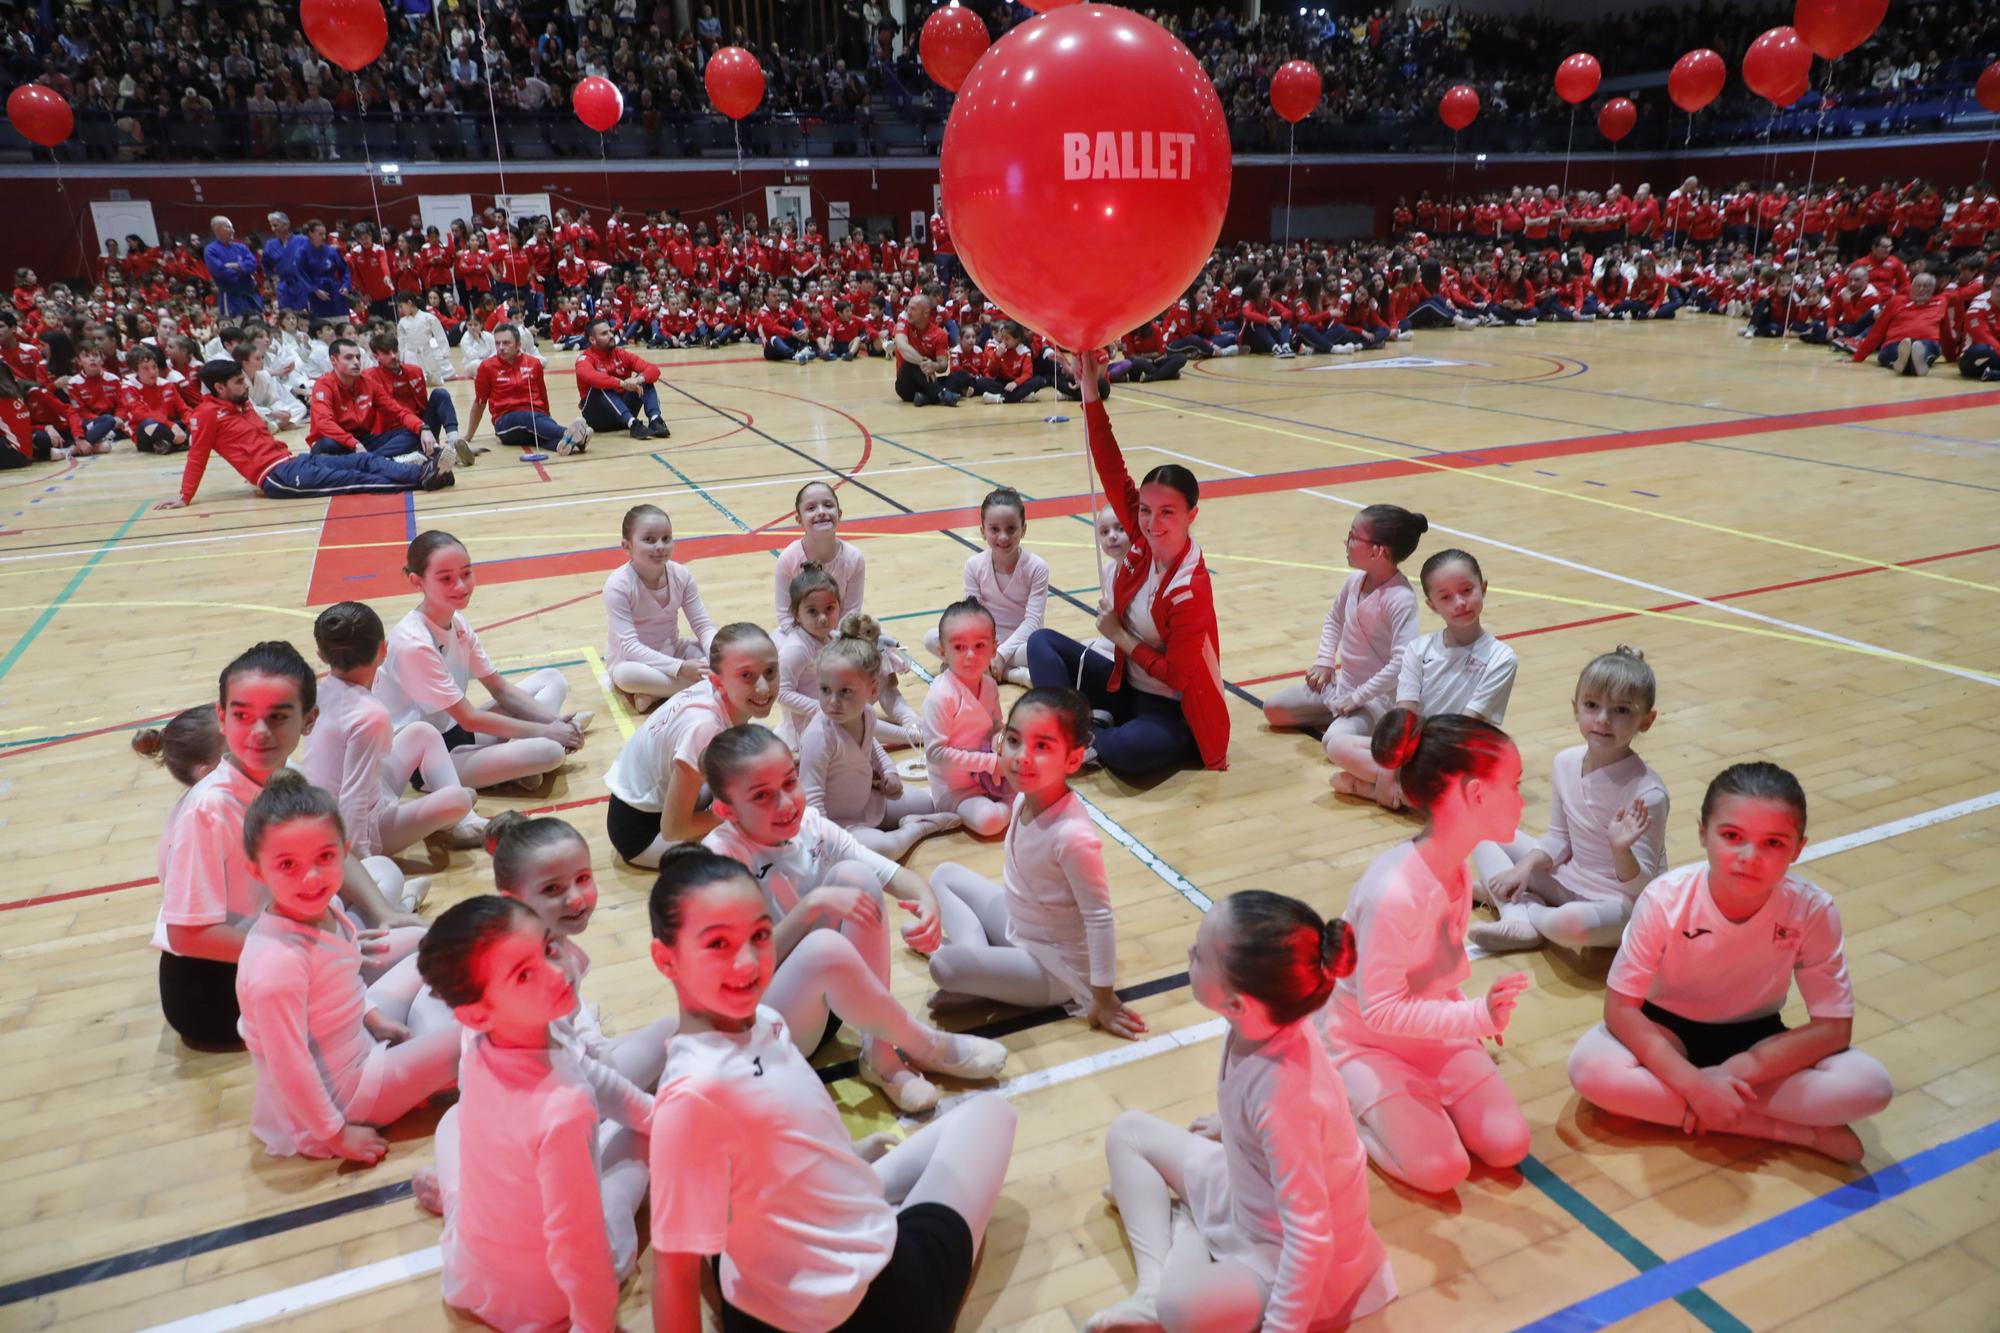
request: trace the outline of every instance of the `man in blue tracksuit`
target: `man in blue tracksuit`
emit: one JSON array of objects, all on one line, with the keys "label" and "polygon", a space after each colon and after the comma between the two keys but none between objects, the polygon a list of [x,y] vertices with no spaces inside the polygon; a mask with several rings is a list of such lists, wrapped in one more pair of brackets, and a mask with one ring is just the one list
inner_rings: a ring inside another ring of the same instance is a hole
[{"label": "man in blue tracksuit", "polygon": [[233,225],[228,217],[217,215],[210,220],[214,239],[204,248],[204,261],[217,291],[220,314],[226,318],[249,316],[261,311],[264,305],[257,286],[258,264],[256,254],[246,245],[236,240]]},{"label": "man in blue tracksuit", "polygon": [[273,233],[264,243],[262,254],[263,268],[274,281],[279,308],[303,314],[307,313],[310,292],[299,271],[300,260],[308,245],[306,238],[293,231],[288,216],[281,212],[272,212],[267,219]]},{"label": "man in blue tracksuit", "polygon": [[300,257],[298,271],[308,290],[308,310],[312,316],[322,318],[346,318],[351,312],[345,295],[351,287],[348,267],[342,255],[328,243],[325,225],[315,218],[307,223],[307,244]]}]

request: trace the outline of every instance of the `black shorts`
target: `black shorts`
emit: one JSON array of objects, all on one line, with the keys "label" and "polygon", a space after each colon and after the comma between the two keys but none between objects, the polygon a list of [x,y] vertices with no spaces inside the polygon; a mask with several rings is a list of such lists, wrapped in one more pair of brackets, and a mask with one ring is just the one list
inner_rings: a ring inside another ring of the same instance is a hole
[{"label": "black shorts", "polygon": [[1645,1001],[1641,1013],[1680,1039],[1686,1050],[1687,1060],[1698,1069],[1719,1065],[1765,1040],[1787,1030],[1779,1014],[1730,1023],[1703,1023],[1686,1018]]},{"label": "black shorts", "polygon": [[[833,1333],[951,1333],[971,1280],[976,1247],[969,1225],[958,1213],[941,1203],[920,1203],[900,1210],[895,1245],[886,1266],[874,1277],[856,1310]],[[723,1333],[779,1333],[774,1328],[731,1307],[725,1298],[722,1303]]]},{"label": "black shorts", "polygon": [[[441,734],[448,755],[451,750],[463,746],[475,746],[478,742],[477,736],[459,724],[454,723]],[[420,770],[411,773],[410,784],[415,790],[426,791]]]},{"label": "black shorts", "polygon": [[660,834],[661,817],[659,812],[638,810],[623,801],[615,794],[609,794],[607,811],[607,831],[609,840],[620,857],[629,863],[633,857],[644,853]]},{"label": "black shorts", "polygon": [[240,1015],[236,993],[237,964],[161,952],[157,976],[162,1010],[167,1022],[188,1045],[204,1049],[241,1048],[242,1042],[236,1026]]}]

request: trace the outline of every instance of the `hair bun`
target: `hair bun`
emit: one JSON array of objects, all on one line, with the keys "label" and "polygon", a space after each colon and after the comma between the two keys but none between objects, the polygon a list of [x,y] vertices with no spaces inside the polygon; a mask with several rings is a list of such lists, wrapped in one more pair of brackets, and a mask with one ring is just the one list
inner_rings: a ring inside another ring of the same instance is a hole
[{"label": "hair bun", "polygon": [[1613,651],[1615,655],[1627,657],[1643,662],[1645,658],[1643,651],[1637,647],[1625,644],[1618,644]]},{"label": "hair bun", "polygon": [[1323,924],[1321,942],[1321,964],[1328,974],[1337,979],[1350,975],[1354,971],[1358,958],[1354,937],[1346,922],[1341,917],[1330,917]]},{"label": "hair bun", "polygon": [[1428,532],[1430,525],[1426,516],[1420,512],[1414,512],[1412,516],[1416,530],[1419,535]]},{"label": "hair bun", "polygon": [[146,728],[135,733],[130,740],[131,747],[136,753],[149,758],[158,758],[164,746],[164,739],[160,729]]},{"label": "hair bun", "polygon": [[1394,771],[1403,768],[1415,755],[1421,742],[1424,724],[1423,718],[1412,709],[1398,707],[1391,709],[1378,721],[1370,739],[1370,753],[1375,762],[1386,770]]}]

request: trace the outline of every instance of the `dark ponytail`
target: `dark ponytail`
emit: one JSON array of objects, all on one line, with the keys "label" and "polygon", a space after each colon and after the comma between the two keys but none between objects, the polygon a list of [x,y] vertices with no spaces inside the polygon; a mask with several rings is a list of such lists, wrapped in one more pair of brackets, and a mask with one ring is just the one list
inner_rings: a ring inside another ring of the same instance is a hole
[{"label": "dark ponytail", "polygon": [[1480,719],[1456,714],[1439,714],[1426,719],[1407,708],[1393,708],[1378,721],[1371,737],[1370,754],[1378,765],[1397,774],[1402,791],[1411,804],[1424,811],[1431,810],[1455,781],[1491,775],[1502,756],[1515,747],[1504,731]]}]

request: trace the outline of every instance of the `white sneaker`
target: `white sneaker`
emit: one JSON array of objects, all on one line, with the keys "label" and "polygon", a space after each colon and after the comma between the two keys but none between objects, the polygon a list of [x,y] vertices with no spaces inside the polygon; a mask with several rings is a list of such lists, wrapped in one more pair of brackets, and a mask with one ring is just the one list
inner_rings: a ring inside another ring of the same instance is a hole
[{"label": "white sneaker", "polygon": [[793,358],[795,363],[801,365],[807,364],[814,359],[811,349],[801,349]]},{"label": "white sneaker", "polygon": [[1517,322],[1517,327],[1534,327],[1538,322],[1537,317],[1530,317]]},{"label": "white sneaker", "polygon": [[1358,353],[1361,349],[1358,344],[1348,343],[1341,343],[1333,346],[1331,350],[1334,355],[1352,355]]},{"label": "white sneaker", "polygon": [[1310,357],[1317,354],[1317,349],[1312,343],[1307,343],[1296,349],[1298,355],[1305,357]]},{"label": "white sneaker", "polygon": [[1594,314],[1586,313],[1579,316],[1580,322],[1594,322],[1598,317]]},{"label": "white sneaker", "polygon": [[982,401],[987,404],[991,404],[995,405],[1004,404],[1005,400],[1003,394],[996,392],[988,392],[982,395]]},{"label": "white sneaker", "polygon": [[1292,359],[1295,354],[1289,346],[1279,346],[1274,348],[1273,353],[1274,359]]},{"label": "white sneaker", "polygon": [[1453,321],[1454,327],[1460,330],[1469,330],[1479,327],[1479,322],[1464,316],[1456,316]]},{"label": "white sneaker", "polygon": [[1223,357],[1233,357],[1239,354],[1240,349],[1238,345],[1229,345],[1218,349],[1217,355]]}]

